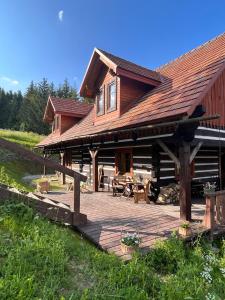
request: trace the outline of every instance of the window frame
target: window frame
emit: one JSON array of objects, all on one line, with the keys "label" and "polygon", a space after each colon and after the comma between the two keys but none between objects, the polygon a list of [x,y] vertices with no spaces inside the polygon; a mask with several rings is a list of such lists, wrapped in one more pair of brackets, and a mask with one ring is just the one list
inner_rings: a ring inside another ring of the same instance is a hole
[{"label": "window frame", "polygon": [[[105,89],[103,85],[99,90],[99,93],[97,94],[96,101],[96,110],[97,116],[100,116],[105,114]],[[103,94],[103,107],[102,111],[99,111],[99,102],[101,91]]]},{"label": "window frame", "polygon": [[[107,88],[107,112],[111,112],[117,110],[117,86],[115,78],[114,80],[108,83]],[[110,107],[110,86],[113,86],[111,85],[115,85],[115,107]]]}]

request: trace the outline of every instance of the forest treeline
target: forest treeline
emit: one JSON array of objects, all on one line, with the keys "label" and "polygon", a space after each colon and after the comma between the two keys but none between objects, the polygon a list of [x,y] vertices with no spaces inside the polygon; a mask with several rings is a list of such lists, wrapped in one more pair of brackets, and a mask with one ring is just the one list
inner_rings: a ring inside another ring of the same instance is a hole
[{"label": "forest treeline", "polygon": [[35,83],[32,80],[24,95],[19,90],[18,92],[6,91],[2,88],[0,88],[0,128],[5,129],[10,129],[24,131],[30,131],[47,135],[50,131],[50,125],[43,123],[43,116],[48,97],[50,95],[61,98],[72,98],[76,101],[89,102],[92,100],[88,99],[79,98],[76,88],[72,87],[69,83],[67,79],[64,80],[64,83],[56,87],[53,83],[49,83],[47,79],[44,78],[42,81]]}]

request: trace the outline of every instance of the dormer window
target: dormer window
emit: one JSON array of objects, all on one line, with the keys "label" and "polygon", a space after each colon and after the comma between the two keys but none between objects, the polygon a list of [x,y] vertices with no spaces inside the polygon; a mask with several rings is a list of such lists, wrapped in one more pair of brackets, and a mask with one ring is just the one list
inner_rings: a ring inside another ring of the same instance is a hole
[{"label": "dormer window", "polygon": [[111,111],[116,110],[117,105],[116,100],[116,84],[114,80],[113,82],[111,82],[108,86],[108,96],[107,107],[108,111]]},{"label": "dormer window", "polygon": [[98,95],[97,96],[97,114],[100,115],[104,114],[104,90],[105,89],[101,88]]}]

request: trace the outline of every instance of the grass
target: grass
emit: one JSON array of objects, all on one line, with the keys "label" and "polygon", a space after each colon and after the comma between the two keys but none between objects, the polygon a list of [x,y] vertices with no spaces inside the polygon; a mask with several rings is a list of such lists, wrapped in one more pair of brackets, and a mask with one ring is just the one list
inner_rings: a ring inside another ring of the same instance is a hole
[{"label": "grass", "polygon": [[0,138],[3,138],[9,141],[14,142],[23,146],[27,148],[31,149],[37,144],[45,137],[32,132],[25,132],[10,130],[2,130],[4,129],[0,130]]},{"label": "grass", "polygon": [[174,235],[171,239],[164,242],[159,242],[153,250],[146,257],[141,257],[137,254],[130,263],[124,263],[114,256],[105,254],[97,249],[80,236],[68,228],[51,223],[34,213],[32,209],[20,203],[12,202],[7,202],[0,206],[0,299],[61,299],[101,300],[120,299],[134,300],[161,299],[196,299],[200,300],[219,299],[225,299],[225,244],[222,240],[214,244],[204,241],[198,241],[192,247],[188,247]]},{"label": "grass", "polygon": [[[43,171],[43,167],[35,163],[20,157],[16,156],[15,154],[4,149],[0,149],[0,182],[13,186],[21,190],[30,191],[35,190],[30,184],[23,181],[23,177],[26,175],[32,175],[41,174]],[[0,130],[0,137],[10,141],[18,144],[29,149],[31,149],[44,137],[37,134],[30,132],[24,132],[8,130]]]}]

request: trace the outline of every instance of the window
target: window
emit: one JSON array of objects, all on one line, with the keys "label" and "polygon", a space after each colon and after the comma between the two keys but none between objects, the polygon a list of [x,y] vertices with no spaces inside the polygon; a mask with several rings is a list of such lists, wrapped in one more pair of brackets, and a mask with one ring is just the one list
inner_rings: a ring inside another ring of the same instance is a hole
[{"label": "window", "polygon": [[111,111],[116,109],[116,85],[115,81],[111,83],[108,86],[108,99],[107,108],[110,112]]},{"label": "window", "polygon": [[53,132],[57,130],[58,128],[59,130],[59,116],[55,116],[53,123]]},{"label": "window", "polygon": [[97,114],[100,115],[104,114],[104,90],[105,89],[101,88],[98,95],[97,96]]}]

